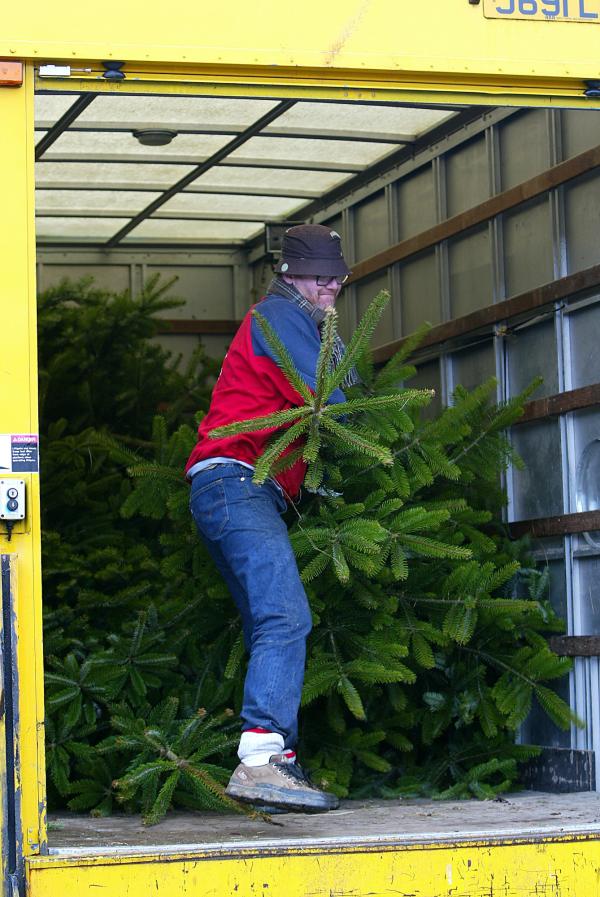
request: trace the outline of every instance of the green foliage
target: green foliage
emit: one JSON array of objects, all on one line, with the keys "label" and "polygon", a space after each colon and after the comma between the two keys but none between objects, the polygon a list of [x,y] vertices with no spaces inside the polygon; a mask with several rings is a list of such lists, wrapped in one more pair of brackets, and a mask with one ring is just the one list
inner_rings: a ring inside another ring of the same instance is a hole
[{"label": "green foliage", "polygon": [[[240,630],[190,521],[182,467],[195,440],[195,418],[209,406],[211,385],[220,368],[200,347],[184,369],[149,339],[159,330],[157,315],[179,303],[163,296],[169,284],[160,286],[154,278],[139,297],[107,294],[88,282],[62,283],[39,298],[43,520],[44,632],[46,663],[47,751],[50,803],[103,815],[118,808],[128,769],[139,751],[105,751],[118,719],[129,713],[139,719],[166,700],[176,697],[186,719],[204,708],[217,729],[231,731],[232,723],[223,724],[225,707],[237,702],[238,682],[223,679],[226,658]],[[145,464],[159,473],[150,499],[134,488],[126,466],[141,475]],[[232,764],[231,737],[214,744],[215,763]],[[140,790],[125,800],[124,809],[152,814],[143,802]],[[179,798],[186,788],[180,783],[170,799],[181,804],[201,797]],[[212,582],[205,590],[198,590],[197,581]],[[218,794],[223,775],[214,777]],[[168,514],[173,525],[163,526]]]},{"label": "green foliage", "polygon": [[[406,405],[418,406],[429,402],[430,392],[423,390],[394,390],[387,394],[357,398],[351,401],[327,404],[328,399],[367,348],[369,341],[390,297],[388,291],[381,291],[372,302],[356,330],[337,369],[331,370],[338,315],[333,308],[327,311],[322,334],[322,346],[316,369],[316,388],[313,395],[297,372],[287,350],[269,323],[255,309],[253,315],[273,350],[280,368],[304,401],[305,406],[216,428],[209,433],[210,438],[220,438],[249,431],[284,427],[283,432],[275,435],[270,444],[257,461],[254,482],[261,484],[274,473],[275,464],[279,472],[297,459],[295,455],[285,453],[298,439],[304,442],[302,457],[308,464],[306,483],[312,490],[320,487],[326,470],[319,453],[331,446],[336,454],[355,454],[367,457],[385,465],[393,465],[393,457],[388,447],[383,444],[376,429],[368,429],[361,425],[341,424],[338,419],[358,415],[370,410],[383,415],[398,416]],[[345,569],[343,556],[340,560],[340,570]]]},{"label": "green foliage", "polygon": [[230,770],[208,762],[210,757],[226,755],[238,741],[237,727],[226,725],[232,714],[231,710],[209,716],[201,707],[193,717],[180,720],[176,718],[179,702],[177,697],[171,696],[154,707],[143,707],[144,716],[140,719],[127,704],[117,708],[111,720],[112,726],[120,734],[107,740],[97,748],[100,753],[119,753],[129,756],[128,768],[115,784],[120,802],[127,805],[137,798],[146,824],[154,824],[163,817],[180,792],[184,805],[193,809],[227,810],[247,814],[247,809],[223,794],[223,787],[229,778]]},{"label": "green foliage", "polygon": [[[547,575],[531,571],[524,544],[508,542],[499,519],[504,500],[500,474],[514,457],[504,432],[518,417],[527,394],[500,407],[493,403],[493,380],[469,393],[459,388],[450,407],[430,421],[421,415],[430,393],[403,387],[414,371],[408,362],[420,334],[380,370],[372,364],[368,343],[389,296],[380,294],[366,313],[338,369],[330,369],[336,315],[326,317],[314,396],[305,386],[265,319],[256,316],[284,371],[304,402],[299,408],[224,428],[221,433],[276,427],[271,443],[255,467],[259,482],[302,454],[309,467],[304,498],[287,513],[290,535],[313,612],[302,713],[302,753],[318,782],[342,796],[430,794],[442,797],[491,796],[515,785],[519,763],[536,749],[514,744],[514,733],[529,711],[533,696],[559,726],[570,726],[572,714],[550,686],[570,665],[549,650],[544,634],[562,628],[545,599]],[[232,810],[221,788],[234,764],[245,662],[239,622],[225,587],[194,530],[182,469],[195,441],[195,425],[207,407],[217,367],[200,349],[184,371],[151,341],[158,313],[173,305],[155,281],[137,298],[104,294],[89,283],[60,285],[40,298],[44,523],[44,569],[48,768],[52,803],[102,815],[120,807],[155,823],[171,805]],[[363,382],[347,391],[347,402],[327,405],[327,399],[353,365],[357,365]],[[301,436],[300,450],[284,453]]]}]

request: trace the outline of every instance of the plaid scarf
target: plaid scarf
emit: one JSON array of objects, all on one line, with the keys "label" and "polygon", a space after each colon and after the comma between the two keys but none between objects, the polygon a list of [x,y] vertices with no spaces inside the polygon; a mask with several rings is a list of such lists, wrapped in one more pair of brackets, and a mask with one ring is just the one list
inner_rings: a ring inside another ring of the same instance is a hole
[{"label": "plaid scarf", "polygon": [[[322,334],[322,325],[325,319],[326,312],[306,299],[296,288],[293,284],[288,284],[283,278],[275,277],[268,288],[267,295],[279,295],[293,302],[305,311],[316,323],[320,334]],[[336,334],[333,351],[332,366],[333,371],[339,364],[345,351],[345,345],[340,337]],[[353,366],[342,382],[341,387],[347,388],[361,382],[361,377]]]}]

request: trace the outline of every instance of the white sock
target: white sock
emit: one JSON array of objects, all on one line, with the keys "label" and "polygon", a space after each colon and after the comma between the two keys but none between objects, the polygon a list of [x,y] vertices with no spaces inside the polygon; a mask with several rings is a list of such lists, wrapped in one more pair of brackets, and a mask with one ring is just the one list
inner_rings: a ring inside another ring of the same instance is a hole
[{"label": "white sock", "polygon": [[244,731],[241,736],[238,751],[238,757],[244,765],[251,766],[255,766],[266,765],[273,754],[281,754],[284,750],[284,739],[280,734],[273,732],[266,732]]}]

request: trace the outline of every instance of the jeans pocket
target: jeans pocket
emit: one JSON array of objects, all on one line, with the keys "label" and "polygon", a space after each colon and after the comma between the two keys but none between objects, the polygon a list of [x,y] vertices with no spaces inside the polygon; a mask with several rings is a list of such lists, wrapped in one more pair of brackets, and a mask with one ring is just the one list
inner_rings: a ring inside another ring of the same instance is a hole
[{"label": "jeans pocket", "polygon": [[253,482],[250,476],[246,481],[246,493],[250,499],[262,498],[274,505],[281,515],[287,509],[287,503],[278,485],[273,480],[268,479],[261,485],[257,485]]},{"label": "jeans pocket", "polygon": [[219,539],[229,521],[229,513],[222,479],[218,479],[201,488],[192,491],[190,502],[190,509],[198,530],[203,536],[212,541]]}]

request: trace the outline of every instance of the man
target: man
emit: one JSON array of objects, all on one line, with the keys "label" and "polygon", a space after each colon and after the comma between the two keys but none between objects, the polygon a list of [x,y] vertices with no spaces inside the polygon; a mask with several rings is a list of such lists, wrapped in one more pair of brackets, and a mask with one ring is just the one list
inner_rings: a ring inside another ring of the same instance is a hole
[{"label": "man", "polygon": [[[304,676],[306,640],[311,628],[311,613],[282,516],[287,499],[298,495],[307,467],[300,457],[290,468],[259,486],[252,483],[253,467],[273,431],[259,431],[211,440],[208,432],[226,424],[305,404],[282,373],[257,321],[249,311],[232,342],[213,392],[210,409],[199,427],[199,438],[185,469],[192,484],[190,507],[200,534],[225,581],[241,615],[245,645],[249,655],[242,712],[242,732],[238,753],[241,762],[231,777],[226,793],[237,800],[291,810],[323,811],[337,808],[338,798],[315,787],[296,763],[297,719]],[[314,390],[317,358],[320,350],[320,326],[350,273],[343,256],[339,234],[322,225],[300,225],[286,230],[276,275],[258,309],[282,340],[307,385]],[[344,401],[344,393],[337,389],[328,401]],[[344,345],[338,340],[334,357],[339,360]]]}]

